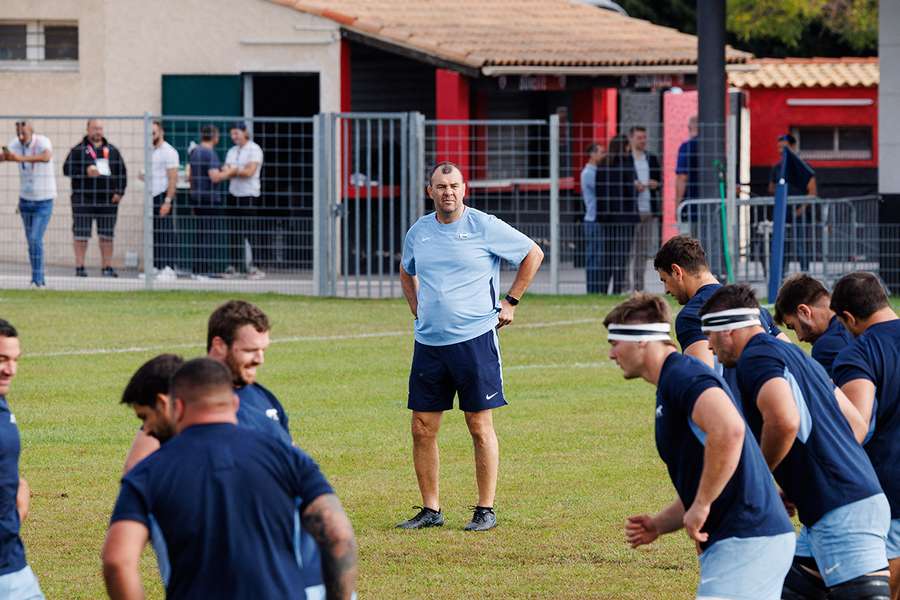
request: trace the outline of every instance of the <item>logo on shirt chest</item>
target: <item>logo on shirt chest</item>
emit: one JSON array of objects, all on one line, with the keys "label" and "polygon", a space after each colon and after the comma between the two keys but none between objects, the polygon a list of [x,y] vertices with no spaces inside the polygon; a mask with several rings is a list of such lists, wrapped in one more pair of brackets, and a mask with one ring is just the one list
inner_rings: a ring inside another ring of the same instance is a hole
[{"label": "logo on shirt chest", "polygon": [[17,422],[14,414],[12,413],[10,413],[10,421],[8,421],[12,424],[16,424]]},{"label": "logo on shirt chest", "polygon": [[277,422],[280,422],[280,420],[277,409],[273,408],[270,408],[265,411],[266,416],[271,419]]},{"label": "logo on shirt chest", "polygon": [[661,418],[663,415],[663,407],[664,406],[660,405],[656,407],[656,418]]}]

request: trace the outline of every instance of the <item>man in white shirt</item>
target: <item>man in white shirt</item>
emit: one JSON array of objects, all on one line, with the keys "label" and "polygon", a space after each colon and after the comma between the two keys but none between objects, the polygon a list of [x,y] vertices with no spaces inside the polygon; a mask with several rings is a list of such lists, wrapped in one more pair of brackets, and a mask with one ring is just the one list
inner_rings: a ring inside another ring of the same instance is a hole
[{"label": "man in white shirt", "polygon": [[153,228],[154,246],[154,268],[162,270],[169,266],[174,276],[176,252],[176,243],[174,229],[173,203],[176,195],[177,174],[179,165],[179,154],[164,138],[165,133],[162,124],[158,121],[154,121],[152,127],[152,137],[153,149],[151,161],[151,170],[150,185],[153,198],[154,220]]},{"label": "man in white shirt", "polygon": [[34,134],[32,124],[27,121],[19,121],[15,123],[16,135],[3,149],[0,160],[18,163],[18,169],[20,178],[19,209],[26,235],[32,272],[31,283],[33,287],[41,288],[45,286],[43,248],[43,238],[51,217],[53,201],[57,193],[51,142],[46,136]]},{"label": "man in white shirt", "polygon": [[635,202],[639,218],[632,244],[628,278],[634,290],[641,292],[644,288],[646,262],[653,257],[659,244],[659,195],[661,175],[659,159],[647,150],[647,129],[641,126],[632,126],[629,131],[629,143],[631,150],[630,160],[633,168]]},{"label": "man in white shirt", "polygon": [[[235,122],[230,129],[230,136],[234,144],[227,152],[224,167],[221,172],[221,178],[229,180],[229,195],[226,213],[226,226],[230,232],[229,252],[232,263],[225,272],[232,274],[236,273],[235,265],[239,266],[243,264],[245,238],[252,248],[259,247],[261,228],[258,212],[261,207],[261,191],[260,176],[263,160],[263,152],[259,145],[251,140],[245,122]],[[247,276],[252,279],[264,277],[264,273],[251,264],[247,264]]]}]

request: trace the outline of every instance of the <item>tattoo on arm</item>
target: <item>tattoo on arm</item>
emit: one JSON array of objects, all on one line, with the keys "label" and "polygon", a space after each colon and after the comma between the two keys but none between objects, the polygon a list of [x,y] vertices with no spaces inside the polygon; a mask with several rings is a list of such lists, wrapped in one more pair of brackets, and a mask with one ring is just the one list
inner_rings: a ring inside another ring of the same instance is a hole
[{"label": "tattoo on arm", "polygon": [[322,553],[323,576],[328,600],[349,600],[355,590],[357,574],[357,547],[352,527],[337,496],[333,494],[326,494],[319,497],[310,504],[302,515],[303,526],[311,534],[318,544]]}]

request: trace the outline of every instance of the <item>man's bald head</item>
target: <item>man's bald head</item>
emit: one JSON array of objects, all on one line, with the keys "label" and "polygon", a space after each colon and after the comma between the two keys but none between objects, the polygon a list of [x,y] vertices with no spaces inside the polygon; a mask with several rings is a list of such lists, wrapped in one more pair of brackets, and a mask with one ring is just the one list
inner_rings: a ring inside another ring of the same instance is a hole
[{"label": "man's bald head", "polygon": [[454,163],[449,161],[443,161],[436,164],[432,169],[429,178],[429,183],[433,185],[435,174],[451,175],[455,172],[459,173],[460,177],[464,182],[461,169]]}]

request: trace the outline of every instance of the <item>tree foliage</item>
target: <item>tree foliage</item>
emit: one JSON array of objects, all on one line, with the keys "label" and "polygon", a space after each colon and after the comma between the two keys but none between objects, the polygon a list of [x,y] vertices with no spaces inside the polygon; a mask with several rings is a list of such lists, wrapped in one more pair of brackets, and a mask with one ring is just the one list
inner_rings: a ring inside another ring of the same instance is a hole
[{"label": "tree foliage", "polygon": [[[727,0],[727,24],[729,43],[739,48],[748,50],[759,56],[818,56],[877,55],[878,35],[878,0]],[[716,0],[669,0],[665,2],[648,2],[644,0],[618,0],[619,4],[633,17],[676,28],[687,33],[696,34],[696,1],[720,1]]]}]

